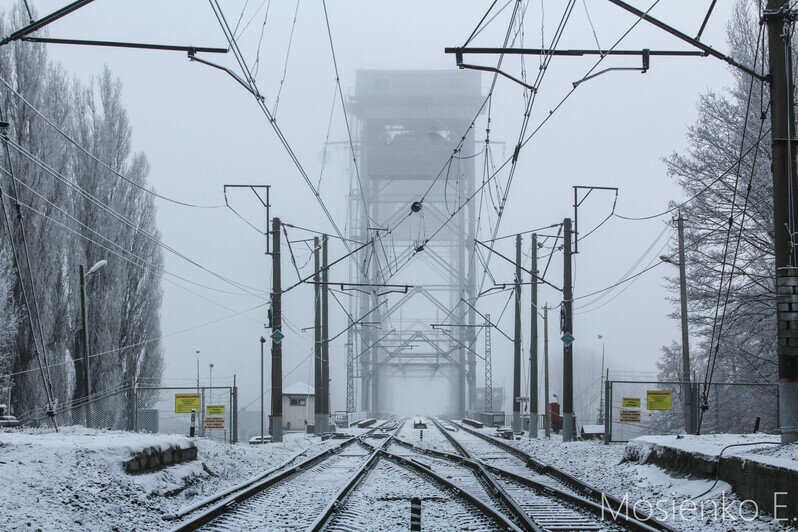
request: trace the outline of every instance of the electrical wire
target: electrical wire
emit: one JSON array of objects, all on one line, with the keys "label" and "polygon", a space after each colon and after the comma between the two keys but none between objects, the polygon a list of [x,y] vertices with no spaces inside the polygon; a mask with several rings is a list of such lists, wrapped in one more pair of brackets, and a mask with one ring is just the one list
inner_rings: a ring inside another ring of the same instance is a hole
[{"label": "electrical wire", "polygon": [[281,79],[276,97],[275,103],[272,110],[272,114],[276,120],[279,102],[282,89],[287,75],[287,71],[290,54],[296,23],[300,0],[297,0],[295,9],[286,52],[282,77]]},{"label": "electrical wire", "polygon": [[29,190],[37,197],[85,229],[119,250],[118,252],[111,249],[99,242],[88,237],[77,231],[72,230],[54,218],[38,210],[16,198],[12,198],[16,202],[48,220],[56,223],[71,231],[90,242],[95,244],[112,253],[137,267],[145,268],[128,257],[133,257],[147,266],[150,271],[155,270],[196,286],[220,293],[232,295],[253,295],[245,292],[232,292],[205,285],[173,273],[128,250],[121,245],[88,226],[76,217],[70,214],[64,209],[41,194],[32,187],[11,174],[8,169],[0,167],[1,171]]},{"label": "electrical wire", "polygon": [[[193,331],[235,317],[240,316],[268,305],[268,302],[264,302],[253,307],[190,327],[131,344],[126,345],[96,353],[89,354],[90,359],[112,354],[127,349],[131,349],[145,345],[178,335]],[[16,372],[0,375],[0,378],[12,377],[38,370],[35,368]],[[58,367],[69,364],[74,364],[74,360],[66,360],[66,361],[50,364],[48,368]]]},{"label": "electrical wire", "polygon": [[165,201],[175,204],[187,207],[205,209],[212,209],[225,207],[222,205],[199,205],[174,199],[158,193],[115,170],[83,146],[57,125],[32,104],[21,94],[15,90],[7,80],[0,76],[0,82],[15,96],[29,108],[46,123],[60,134],[66,140],[80,151],[103,167],[105,169],[132,186],[139,189],[148,194]]},{"label": "electrical wire", "polygon": [[159,238],[141,228],[136,224],[106,204],[66,177],[23,147],[10,139],[4,137],[8,144],[21,154],[54,178],[79,194],[85,199],[110,215],[117,220],[171,253],[211,275],[239,289],[254,295],[253,291],[264,292],[260,289],[246,286],[211,270],[165,243]]},{"label": "electrical wire", "polygon": [[[305,170],[287,139],[284,135],[276,120],[260,96],[256,81],[252,75],[242,54],[234,35],[233,35],[217,0],[209,0],[212,9],[229,44],[237,62],[245,76],[247,85],[251,93],[255,96],[255,100],[267,120],[308,187],[310,188],[328,220],[338,236],[343,242],[348,252],[350,249],[338,226],[318,191],[314,186]],[[364,270],[362,275],[367,276]]]}]

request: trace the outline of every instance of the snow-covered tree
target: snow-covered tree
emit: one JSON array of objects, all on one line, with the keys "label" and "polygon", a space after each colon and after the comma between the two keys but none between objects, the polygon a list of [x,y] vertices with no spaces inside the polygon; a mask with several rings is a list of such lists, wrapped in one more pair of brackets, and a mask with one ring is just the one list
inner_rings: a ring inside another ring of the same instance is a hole
[{"label": "snow-covered tree", "polygon": [[[707,91],[699,100],[697,121],[687,131],[687,151],[666,157],[668,172],[691,200],[681,209],[686,218],[685,239],[690,328],[693,336],[700,339],[691,349],[691,365],[701,382],[712,365],[710,354],[714,325],[716,341],[721,318],[723,323],[712,382],[776,382],[775,290],[772,194],[768,85],[734,68],[730,68],[733,84],[723,92]],[[759,3],[749,0],[738,0],[727,30],[728,52],[740,62],[763,70],[767,63],[766,39],[759,22]],[[681,380],[681,348],[677,343],[664,347],[659,367],[663,380]],[[678,301],[679,293],[678,277],[668,280],[676,308],[672,318],[679,319]],[[726,242],[729,219],[733,218],[728,248]],[[727,304],[726,295],[731,272],[733,274]],[[728,404],[735,401],[728,397],[722,400]],[[719,287],[722,295],[718,306]]]},{"label": "snow-covered tree", "polygon": [[[89,267],[100,259],[109,260],[106,269],[86,280],[93,391],[100,392],[143,378],[159,380],[162,368],[159,318],[162,257],[152,195],[146,191],[149,167],[145,155],[132,152],[132,132],[121,98],[121,83],[107,69],[88,85],[70,80],[58,64],[47,57],[44,45],[17,41],[0,48],[0,77],[12,87],[13,91],[0,84],[0,110],[9,124],[9,158],[0,151],[0,182],[12,232],[0,231],[0,254],[9,255],[12,239],[20,255],[20,275],[11,275],[13,308],[19,318],[10,362],[13,379],[15,412],[22,414],[47,403],[36,357],[39,325],[44,338],[53,392],[60,405],[83,395],[76,387],[76,360],[82,353],[78,265]],[[20,3],[7,13],[0,12],[0,35],[29,22],[26,10]],[[20,277],[29,295],[36,291],[33,331],[26,313]],[[99,159],[102,164],[75,147],[38,114],[34,108]],[[0,289],[0,313],[4,310]]]}]

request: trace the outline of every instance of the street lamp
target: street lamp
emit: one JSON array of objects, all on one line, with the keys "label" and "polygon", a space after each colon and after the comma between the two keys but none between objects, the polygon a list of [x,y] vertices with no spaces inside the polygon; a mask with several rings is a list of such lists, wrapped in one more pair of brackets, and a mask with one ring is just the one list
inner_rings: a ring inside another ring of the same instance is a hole
[{"label": "street lamp", "polygon": [[196,355],[197,375],[197,393],[200,393],[200,362],[199,357],[200,353],[200,349],[196,349],[195,351]]},{"label": "street lamp", "polygon": [[81,312],[81,319],[83,331],[83,341],[84,345],[83,354],[83,370],[84,396],[86,400],[86,426],[91,427],[91,417],[90,413],[89,400],[91,393],[90,374],[89,337],[87,325],[86,293],[85,286],[86,279],[90,276],[95,274],[101,269],[107,265],[107,260],[101,260],[97,262],[84,274],[84,265],[79,265],[80,292]]},{"label": "street lamp", "polygon": [[605,372],[604,368],[605,362],[605,345],[602,334],[598,334],[597,337],[601,341],[602,345],[601,372],[600,377],[601,384],[599,394],[600,392],[600,402],[598,415],[596,423],[600,425],[604,423],[604,380]]}]

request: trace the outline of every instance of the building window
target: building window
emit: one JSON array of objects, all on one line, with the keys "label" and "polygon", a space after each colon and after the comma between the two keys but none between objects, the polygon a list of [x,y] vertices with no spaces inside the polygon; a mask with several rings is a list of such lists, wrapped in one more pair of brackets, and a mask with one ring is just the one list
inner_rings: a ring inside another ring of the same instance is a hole
[{"label": "building window", "polygon": [[302,397],[290,397],[290,406],[306,406],[306,398]]}]

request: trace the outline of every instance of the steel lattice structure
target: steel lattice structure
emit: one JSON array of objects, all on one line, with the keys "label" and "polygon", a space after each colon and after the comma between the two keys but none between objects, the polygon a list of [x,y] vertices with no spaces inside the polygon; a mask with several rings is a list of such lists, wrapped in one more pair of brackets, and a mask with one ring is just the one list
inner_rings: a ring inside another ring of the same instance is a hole
[{"label": "steel lattice structure", "polygon": [[[475,312],[459,300],[476,296],[473,246],[475,231],[474,201],[459,209],[475,190],[475,145],[471,126],[483,100],[478,73],[459,71],[394,71],[358,70],[355,91],[349,110],[357,120],[358,138],[350,199],[349,236],[358,241],[376,240],[357,257],[361,268],[350,268],[351,281],[360,285],[352,315],[369,317],[357,325],[355,357],[347,375],[359,376],[361,409],[375,413],[402,410],[400,379],[446,379],[449,384],[446,398],[429,396],[429,400],[441,401],[440,411],[462,415],[475,402]],[[404,295],[388,295],[383,283],[405,283],[413,286]],[[420,210],[411,212],[411,204],[420,201]],[[432,328],[430,324],[443,322],[442,326]]]}]

